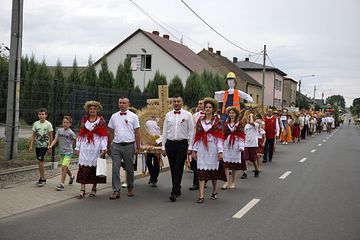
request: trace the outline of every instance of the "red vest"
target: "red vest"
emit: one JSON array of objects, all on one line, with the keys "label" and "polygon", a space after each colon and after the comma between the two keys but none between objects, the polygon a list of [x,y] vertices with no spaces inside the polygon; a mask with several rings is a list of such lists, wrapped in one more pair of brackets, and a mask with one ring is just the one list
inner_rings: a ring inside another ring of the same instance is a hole
[{"label": "red vest", "polygon": [[265,126],[266,138],[269,139],[275,139],[276,133],[276,122],[277,120],[275,116],[273,116],[270,118],[267,117],[269,116],[265,116],[264,118],[265,122]]}]

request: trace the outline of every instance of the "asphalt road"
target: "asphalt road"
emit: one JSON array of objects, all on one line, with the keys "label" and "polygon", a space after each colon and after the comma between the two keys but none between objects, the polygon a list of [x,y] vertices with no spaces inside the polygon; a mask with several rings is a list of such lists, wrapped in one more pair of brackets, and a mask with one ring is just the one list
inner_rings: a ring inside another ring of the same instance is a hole
[{"label": "asphalt road", "polygon": [[214,201],[209,198],[211,193],[208,187],[204,205],[195,203],[198,193],[187,190],[191,183],[191,173],[184,173],[182,195],[175,203],[169,202],[170,182],[169,172],[162,173],[157,188],[150,188],[147,184],[147,179],[141,179],[136,182],[136,197],[128,198],[124,193],[119,201],[109,201],[110,190],[101,191],[96,198],[88,198],[81,200],[74,199],[1,220],[0,225],[0,240],[21,239],[69,239],[73,240],[94,239],[198,239],[264,239],[268,240],[295,239],[337,239],[356,240],[360,239],[360,187],[359,183],[360,157],[360,129],[345,124],[331,135],[325,133],[308,139],[296,145],[277,146],[274,162],[265,164],[259,179],[251,176],[244,180],[239,180],[235,190],[219,190],[219,199]]}]

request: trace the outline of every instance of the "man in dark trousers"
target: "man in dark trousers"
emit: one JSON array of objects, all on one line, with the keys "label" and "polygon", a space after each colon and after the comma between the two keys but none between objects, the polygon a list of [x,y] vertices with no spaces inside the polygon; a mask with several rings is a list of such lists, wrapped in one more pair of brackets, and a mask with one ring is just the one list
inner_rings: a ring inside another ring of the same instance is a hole
[{"label": "man in dark trousers", "polygon": [[169,198],[173,203],[181,194],[181,182],[183,173],[184,165],[188,155],[192,153],[192,148],[194,133],[194,126],[192,114],[186,110],[182,109],[183,103],[182,97],[178,96],[173,96],[173,106],[174,110],[167,113],[165,117],[163,128],[162,155],[164,156],[168,156],[168,159],[170,167],[172,180],[172,190]]},{"label": "man in dark trousers", "polygon": [[279,136],[279,124],[278,120],[273,114],[273,113],[272,109],[269,109],[267,115],[264,119],[265,123],[266,140],[264,150],[263,163],[270,162],[272,161],[273,154],[275,141],[276,141],[276,137]]}]

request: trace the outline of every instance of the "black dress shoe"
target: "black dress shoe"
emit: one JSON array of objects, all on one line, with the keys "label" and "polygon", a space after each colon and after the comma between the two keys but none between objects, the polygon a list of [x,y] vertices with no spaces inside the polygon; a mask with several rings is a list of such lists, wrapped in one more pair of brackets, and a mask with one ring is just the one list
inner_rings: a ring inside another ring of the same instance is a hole
[{"label": "black dress shoe", "polygon": [[175,194],[175,195],[177,199],[180,195],[181,197],[181,192]]},{"label": "black dress shoe", "polygon": [[188,189],[191,191],[198,190],[199,188],[199,186],[198,185],[194,185]]},{"label": "black dress shoe", "polygon": [[171,202],[175,202],[176,200],[176,195],[173,193],[171,193],[171,196],[169,198]]}]

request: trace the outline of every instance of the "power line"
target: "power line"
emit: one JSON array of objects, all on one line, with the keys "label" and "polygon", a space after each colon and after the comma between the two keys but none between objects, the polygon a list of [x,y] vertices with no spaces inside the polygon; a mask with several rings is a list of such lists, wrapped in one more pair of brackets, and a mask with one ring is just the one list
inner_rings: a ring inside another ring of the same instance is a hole
[{"label": "power line", "polygon": [[260,55],[263,53],[257,53],[246,49],[236,44],[227,38],[215,29],[210,25],[194,11],[184,0],[181,0],[182,3],[192,12],[205,24],[211,29],[225,40],[234,46],[244,51],[253,54]]},{"label": "power line", "polygon": [[151,14],[146,11],[133,1],[131,0],[129,0],[132,4],[142,12],[148,17],[161,28],[170,34],[176,39],[179,41],[180,41],[180,39],[170,31],[159,23],[158,21],[151,16]]},{"label": "power line", "polygon": [[[137,8],[149,18],[164,30],[167,32],[176,39],[182,44],[182,39],[180,39],[174,34],[166,28],[160,24],[162,23],[170,28],[179,34],[186,37],[188,39],[200,47],[204,47],[203,46],[194,40],[177,30],[173,27],[166,23],[162,21],[158,18],[152,14],[141,7],[133,1],[132,0],[128,0]],[[187,47],[191,48],[194,52],[196,51],[189,46]]]}]

